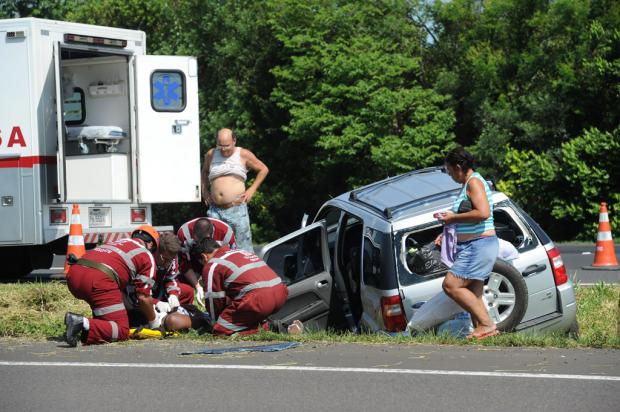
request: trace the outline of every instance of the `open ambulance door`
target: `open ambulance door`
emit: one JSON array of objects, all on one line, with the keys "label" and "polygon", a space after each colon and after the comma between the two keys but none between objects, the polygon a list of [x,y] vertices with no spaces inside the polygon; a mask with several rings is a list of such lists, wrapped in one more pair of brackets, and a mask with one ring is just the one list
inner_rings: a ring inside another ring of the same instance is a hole
[{"label": "open ambulance door", "polygon": [[303,322],[306,329],[315,330],[321,330],[326,329],[330,312],[333,280],[331,274],[331,264],[327,242],[325,220],[307,226],[263,247],[261,254],[266,263],[276,272],[287,286],[289,293],[285,305],[276,313],[268,317],[272,322],[285,326],[297,319]]},{"label": "open ambulance door", "polygon": [[197,65],[196,58],[181,56],[147,56],[143,55],[134,57],[136,124],[137,193],[139,202],[144,203],[192,202],[200,200],[200,163]]},{"label": "open ambulance door", "polygon": [[56,114],[57,116],[56,122],[57,126],[57,150],[56,154],[57,178],[57,189],[53,195],[55,201],[64,202],[66,198],[65,161],[65,152],[64,148],[65,136],[64,111],[63,99],[62,76],[60,60],[61,60],[61,48],[59,42],[54,42],[53,59],[54,57],[55,87]]}]

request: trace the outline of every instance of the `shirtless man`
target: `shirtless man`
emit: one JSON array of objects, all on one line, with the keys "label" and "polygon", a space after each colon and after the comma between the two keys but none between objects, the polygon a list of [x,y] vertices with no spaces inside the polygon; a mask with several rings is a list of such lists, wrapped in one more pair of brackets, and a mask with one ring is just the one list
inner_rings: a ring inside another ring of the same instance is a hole
[{"label": "shirtless man", "polygon": [[[250,223],[247,206],[269,172],[268,167],[250,151],[236,146],[236,138],[232,130],[224,128],[218,131],[216,148],[210,149],[205,156],[202,172],[202,191],[206,204],[209,208],[207,216],[222,220],[232,227],[235,234],[238,248],[248,251],[253,252]],[[255,171],[257,175],[252,185],[246,189],[247,170]]]}]

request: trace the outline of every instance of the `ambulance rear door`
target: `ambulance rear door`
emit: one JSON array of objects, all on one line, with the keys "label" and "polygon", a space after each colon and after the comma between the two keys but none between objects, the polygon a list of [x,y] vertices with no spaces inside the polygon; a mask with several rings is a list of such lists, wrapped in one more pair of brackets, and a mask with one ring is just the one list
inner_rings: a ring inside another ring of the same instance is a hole
[{"label": "ambulance rear door", "polygon": [[177,56],[143,56],[134,57],[136,123],[137,196],[140,203],[160,203],[200,201],[200,165],[197,65],[195,57]]}]

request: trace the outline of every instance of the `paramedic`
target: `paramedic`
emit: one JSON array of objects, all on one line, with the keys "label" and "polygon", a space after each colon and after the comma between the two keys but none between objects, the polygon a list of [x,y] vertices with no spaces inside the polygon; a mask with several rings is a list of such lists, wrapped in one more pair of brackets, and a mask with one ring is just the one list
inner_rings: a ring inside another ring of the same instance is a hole
[{"label": "paramedic", "polygon": [[197,269],[202,266],[202,275],[205,288],[205,305],[212,319],[216,320],[213,329],[213,333],[221,335],[231,335],[237,333],[241,335],[256,333],[259,327],[266,328],[266,318],[280,309],[284,304],[288,295],[288,289],[277,275],[264,261],[254,254],[243,250],[232,250],[227,246],[219,246],[213,239],[205,238],[195,244],[190,251],[192,263]]},{"label": "paramedic", "polygon": [[153,300],[151,296],[151,289],[154,283],[156,265],[166,265],[175,258],[176,254],[159,247],[159,234],[152,226],[142,225],[132,232],[131,238],[123,239],[99,246],[86,254],[70,267],[66,277],[69,290],[76,298],[84,300],[92,307],[93,319],[69,312],[65,316],[65,339],[69,346],[75,347],[79,338],[85,345],[127,340],[129,329],[128,316],[124,300],[128,300],[138,307],[148,322],[149,328],[158,328],[164,315],[154,310]]},{"label": "paramedic", "polygon": [[[445,166],[448,173],[455,182],[462,184],[462,188],[450,211],[439,213],[437,218],[445,224],[455,224],[457,241],[455,261],[443,281],[443,288],[446,294],[471,314],[474,330],[469,338],[481,339],[498,334],[497,327],[491,319],[482,299],[484,282],[490,275],[498,254],[498,240],[495,232],[490,188],[484,178],[474,170],[474,157],[461,147],[450,150],[445,159]],[[468,200],[472,205],[471,210],[463,213],[457,213],[462,202]]]},{"label": "paramedic", "polygon": [[[181,245],[177,237],[173,233],[165,232],[160,234],[158,251],[165,250],[167,251],[166,255],[175,256],[175,259],[164,258],[156,259],[156,270],[152,289],[153,303],[157,311],[164,314],[172,311],[180,306],[181,289],[177,278],[179,274],[178,267],[178,260],[177,255],[181,249]],[[138,306],[130,304],[128,309],[129,323],[130,327],[136,327],[148,323],[143,313]],[[161,254],[156,253],[156,257]]]},{"label": "paramedic", "polygon": [[[201,178],[203,196],[209,209],[207,215],[224,221],[233,228],[237,241],[237,246],[245,251],[253,252],[250,223],[247,206],[269,172],[268,167],[250,151],[236,146],[236,137],[231,129],[222,129],[218,131],[216,147],[209,150],[205,156],[203,166]],[[246,188],[247,173],[249,169],[256,172],[257,174],[251,186]]]},{"label": "paramedic", "polygon": [[194,288],[200,304],[204,301],[204,294],[202,286],[198,282],[198,276],[193,270],[190,263],[190,257],[189,253],[192,245],[203,238],[208,237],[212,238],[220,245],[228,245],[232,250],[237,248],[235,236],[231,227],[220,219],[203,217],[193,219],[183,224],[177,232],[177,236],[181,244],[181,252],[179,255],[179,269],[182,276],[179,276],[181,292],[181,304],[193,304],[194,298]]}]

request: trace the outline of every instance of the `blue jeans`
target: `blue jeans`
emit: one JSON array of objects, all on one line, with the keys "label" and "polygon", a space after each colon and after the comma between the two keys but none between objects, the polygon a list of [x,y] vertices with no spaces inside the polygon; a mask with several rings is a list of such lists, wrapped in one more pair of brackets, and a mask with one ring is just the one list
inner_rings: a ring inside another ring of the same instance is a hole
[{"label": "blue jeans", "polygon": [[207,216],[219,219],[231,226],[235,235],[237,247],[240,249],[254,253],[252,241],[251,230],[248,211],[247,204],[243,203],[243,204],[226,208],[220,208],[212,204],[207,212]]}]

